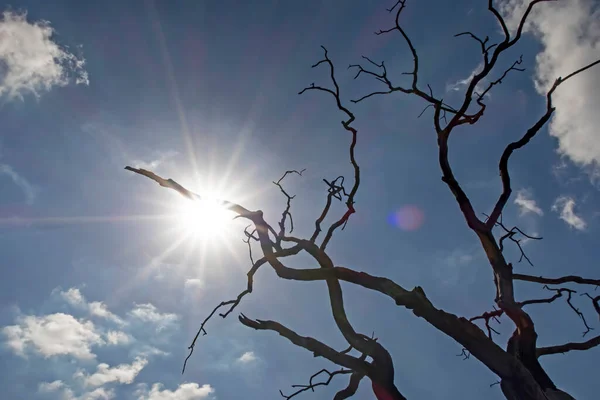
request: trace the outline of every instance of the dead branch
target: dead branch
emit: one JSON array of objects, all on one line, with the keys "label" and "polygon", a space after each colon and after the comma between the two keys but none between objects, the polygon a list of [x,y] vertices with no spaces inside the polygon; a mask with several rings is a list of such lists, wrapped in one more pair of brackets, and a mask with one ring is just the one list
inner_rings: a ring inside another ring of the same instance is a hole
[{"label": "dead branch", "polygon": [[[220,308],[230,305],[229,309],[224,313],[219,314],[220,317],[225,318],[237,307],[243,298],[245,296],[253,292],[253,280],[254,276],[260,267],[266,263],[267,259],[264,257],[254,262],[247,275],[247,287],[244,291],[240,292],[235,299],[224,301],[218,304],[206,318],[202,322],[197,332],[188,348],[189,353],[184,362],[182,370],[182,375],[185,371],[187,362],[192,355],[197,341],[201,333],[206,336],[207,332],[205,326],[206,324]],[[301,250],[299,246],[297,246],[283,250],[275,255],[277,257],[285,257],[297,254]],[[250,257],[252,260],[252,254],[250,249]]]},{"label": "dead branch", "polygon": [[[551,288],[545,285],[544,284],[544,289],[555,292],[553,296],[546,298],[525,300],[516,304],[520,307],[537,304],[548,304],[552,303],[559,298],[563,297],[563,294],[566,294],[566,301],[569,306],[578,316],[582,321],[586,329],[582,336],[584,336],[592,330],[594,330],[588,324],[584,315],[572,302],[572,294],[577,292],[568,288]],[[493,311],[485,312],[483,314],[470,318],[469,321],[473,322],[479,320],[483,320],[488,333],[488,337],[492,338],[492,332],[500,334],[489,325],[491,319],[500,324],[499,316],[500,317],[504,314],[504,310],[494,308]]]},{"label": "dead branch", "polygon": [[336,364],[351,370],[361,372],[368,376],[373,370],[373,367],[365,361],[347,354],[343,354],[315,339],[310,337],[303,337],[278,322],[265,320],[253,320],[242,314],[238,317],[242,324],[256,330],[268,330],[276,332],[287,339],[294,344],[312,352],[315,357],[323,357]]},{"label": "dead branch", "polygon": [[593,306],[599,317],[600,320],[600,295],[593,297],[588,293],[583,293],[582,296],[585,296],[589,298],[592,302]]},{"label": "dead branch", "polygon": [[[346,204],[347,210],[340,219],[331,224],[321,245],[321,249],[325,250],[335,231],[340,227],[344,227],[347,223],[351,215],[355,213],[354,200],[360,184],[360,169],[355,157],[355,149],[357,141],[357,130],[351,126],[355,119],[354,114],[347,108],[342,103],[339,86],[335,76],[335,69],[333,63],[329,58],[327,49],[323,46],[321,46],[324,51],[324,59],[311,66],[314,68],[322,64],[328,64],[330,72],[330,79],[335,89],[330,89],[312,84],[308,87],[300,90],[299,95],[311,90],[322,91],[331,94],[335,99],[337,107],[342,112],[349,118],[340,122],[346,131],[351,132],[352,138],[349,150],[350,160],[354,170],[354,183],[350,191],[347,195]],[[316,236],[320,231],[320,225],[329,210],[330,202],[330,198],[328,194],[328,200],[326,207],[316,223]]]},{"label": "dead branch", "polygon": [[536,283],[552,285],[556,285],[566,283],[570,283],[585,284],[599,286],[600,284],[600,279],[593,279],[583,278],[579,276],[570,275],[557,278],[548,278],[540,276],[535,276],[524,274],[517,274],[513,274],[513,279],[518,280]]},{"label": "dead branch", "polygon": [[[353,371],[346,369],[342,369],[331,372],[327,369],[323,369],[317,372],[311,376],[307,385],[292,385],[293,388],[297,388],[299,389],[289,395],[285,395],[280,389],[280,395],[286,399],[290,399],[306,391],[310,390],[314,392],[314,389],[319,386],[327,386],[332,380],[335,376],[345,374],[351,374]],[[313,382],[316,377],[325,373],[328,377],[325,381]]]},{"label": "dead branch", "polygon": [[[518,233],[526,239],[535,240],[541,240],[544,238],[525,234],[521,229],[515,226],[509,230],[503,223],[501,214],[498,221],[496,222],[495,226],[498,226],[504,230],[505,234],[500,238],[499,243],[499,248],[502,253],[504,249],[504,241],[507,239],[511,240],[518,248],[520,252],[520,257],[518,261],[519,263],[524,259],[532,266],[534,265],[526,254],[523,248],[521,243],[523,239],[516,239],[515,237]],[[489,219],[489,217],[487,214],[483,213],[484,216]]]},{"label": "dead branch", "polygon": [[305,169],[300,170],[302,171],[293,170],[289,170],[285,172],[279,180],[273,183],[279,188],[282,193],[286,198],[286,206],[282,214],[281,220],[279,222],[280,231],[279,232],[276,239],[277,244],[280,245],[281,239],[285,234],[286,220],[289,216],[290,226],[290,233],[292,233],[294,229],[293,218],[290,212],[291,204],[291,200],[295,198],[295,196],[290,196],[283,187],[281,183],[287,175],[294,173],[301,176]]},{"label": "dead branch", "polygon": [[537,348],[537,355],[538,357],[546,355],[559,354],[559,353],[563,354],[575,350],[580,351],[584,351],[600,345],[600,335],[583,342],[572,342],[561,345],[545,347]]},{"label": "dead branch", "polygon": [[[555,110],[552,104],[552,95],[559,86],[571,78],[591,68],[596,65],[600,64],[600,60],[597,60],[569,74],[564,78],[558,77],[546,95],[546,111],[531,128],[530,127],[520,139],[507,145],[500,159],[499,166],[500,175],[503,189],[502,193],[498,199],[490,216],[486,224],[488,228],[492,228],[498,219],[506,204],[512,192],[511,184],[511,180],[508,169],[508,163],[511,156],[515,151],[523,147],[531,141],[541,129],[549,120]],[[536,1],[533,1],[530,5],[529,10]]]}]

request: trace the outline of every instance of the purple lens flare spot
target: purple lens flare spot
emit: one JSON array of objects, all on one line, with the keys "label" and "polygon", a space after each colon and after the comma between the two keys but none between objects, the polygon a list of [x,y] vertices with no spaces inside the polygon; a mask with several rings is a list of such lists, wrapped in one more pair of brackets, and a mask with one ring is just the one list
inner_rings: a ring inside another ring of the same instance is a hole
[{"label": "purple lens flare spot", "polygon": [[424,213],[418,206],[414,205],[406,205],[401,207],[396,211],[392,213],[388,217],[388,222],[392,225],[397,227],[405,231],[414,231],[420,228],[424,221]]}]

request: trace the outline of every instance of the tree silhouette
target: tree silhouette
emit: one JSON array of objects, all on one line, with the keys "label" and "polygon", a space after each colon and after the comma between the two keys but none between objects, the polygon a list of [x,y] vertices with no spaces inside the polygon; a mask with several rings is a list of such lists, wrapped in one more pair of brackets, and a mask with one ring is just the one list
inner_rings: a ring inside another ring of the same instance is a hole
[{"label": "tree silhouette", "polygon": [[[600,59],[563,77],[557,77],[547,93],[545,110],[517,140],[506,145],[499,162],[502,190],[489,215],[478,216],[467,194],[455,176],[448,158],[450,136],[456,127],[476,124],[487,110],[486,95],[512,73],[520,71],[521,57],[498,74],[495,70],[498,63],[522,37],[524,26],[533,8],[550,0],[535,0],[530,2],[515,32],[510,32],[503,17],[490,0],[487,6],[503,31],[503,41],[493,43],[468,31],[455,36],[475,40],[481,50],[482,70],[471,76],[460,106],[451,106],[435,95],[429,85],[424,86],[419,80],[419,60],[418,53],[400,22],[407,1],[398,0],[389,11],[393,17],[393,26],[375,34],[398,34],[407,46],[413,58],[413,70],[407,73],[411,78],[410,86],[397,86],[390,79],[384,62],[378,63],[363,55],[364,64],[349,65],[356,71],[355,78],[372,78],[382,87],[350,102],[356,104],[375,96],[399,93],[417,96],[433,111],[433,123],[438,145],[442,180],[451,191],[469,228],[477,236],[489,262],[495,285],[495,309],[470,318],[456,316],[434,306],[420,286],[409,290],[389,279],[339,266],[328,256],[327,247],[337,231],[345,228],[355,211],[355,197],[360,187],[361,173],[355,154],[358,132],[354,126],[355,116],[342,99],[333,64],[324,46],[324,58],[311,67],[325,67],[330,75],[330,86],[309,85],[298,93],[321,92],[333,99],[337,108],[344,116],[341,126],[350,134],[349,158],[353,169],[353,177],[350,183],[342,177],[324,181],[327,186],[326,204],[314,224],[314,230],[309,239],[293,236],[293,222],[290,207],[293,199],[281,184],[289,174],[301,174],[303,171],[288,171],[275,183],[288,201],[276,228],[265,220],[262,210],[252,211],[239,204],[223,201],[223,205],[251,224],[244,231],[252,262],[246,289],[235,298],[218,304],[202,323],[189,348],[190,352],[185,364],[193,353],[199,336],[206,334],[205,324],[216,314],[224,318],[234,311],[244,297],[253,292],[253,278],[260,266],[269,265],[281,279],[300,281],[326,281],[331,310],[337,327],[347,342],[348,348],[340,352],[316,339],[304,336],[276,321],[253,319],[241,314],[238,321],[250,328],[276,332],[292,343],[332,362],[342,368],[334,371],[322,370],[316,373],[303,385],[295,385],[293,394],[280,393],[286,399],[327,384],[340,375],[349,375],[349,384],[335,395],[334,399],[347,399],[355,393],[362,379],[366,377],[371,381],[374,394],[380,400],[406,399],[394,382],[394,366],[392,356],[376,338],[357,332],[347,317],[342,294],[341,281],[383,294],[456,341],[463,347],[461,356],[468,358],[472,355],[498,376],[503,395],[510,400],[568,399],[573,397],[559,390],[539,362],[539,357],[576,350],[586,350],[600,344],[600,335],[584,341],[545,347],[537,347],[538,332],[525,306],[554,303],[562,297],[582,321],[587,335],[592,329],[585,316],[572,302],[576,289],[555,285],[572,284],[593,286],[600,284],[600,279],[588,279],[576,276],[549,278],[513,273],[513,267],[503,254],[507,240],[517,245],[522,258],[531,263],[520,244],[521,239],[542,239],[525,234],[519,227],[507,228],[502,219],[502,213],[512,193],[509,163],[511,156],[530,142],[551,118],[555,110],[552,101],[553,93],[571,78],[599,64]],[[515,279],[541,285],[551,293],[547,298],[520,300],[515,299],[513,287]],[[146,176],[164,187],[172,189],[193,201],[203,195],[191,192],[171,179],[165,179],[150,171],[127,166],[127,170]],[[514,331],[504,349],[494,341],[494,323],[504,315],[514,324]],[[296,269],[285,266],[285,259],[301,253],[309,254],[319,267],[312,269]],[[342,201],[345,205],[345,212],[325,228],[324,223],[334,201]],[[583,293],[600,317],[600,296]],[[260,249],[260,259],[252,257],[257,245]]]}]

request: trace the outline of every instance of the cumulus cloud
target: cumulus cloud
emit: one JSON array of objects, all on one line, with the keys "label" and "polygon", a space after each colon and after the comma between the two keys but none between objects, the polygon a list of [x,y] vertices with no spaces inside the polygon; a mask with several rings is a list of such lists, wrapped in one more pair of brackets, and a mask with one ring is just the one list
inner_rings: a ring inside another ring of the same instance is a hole
[{"label": "cumulus cloud", "polygon": [[88,75],[84,68],[85,60],[71,53],[65,48],[56,43],[53,39],[54,30],[47,21],[28,22],[26,13],[16,13],[9,11],[5,11],[0,18],[0,95],[9,99],[18,98],[22,99],[25,94],[32,94],[38,97],[43,93],[56,86],[64,86],[73,81],[77,84],[89,84]]},{"label": "cumulus cloud", "polygon": [[552,207],[552,210],[559,213],[560,218],[571,227],[578,230],[585,230],[587,226],[586,221],[575,213],[575,208],[576,202],[573,197],[565,196],[559,196],[555,201]]},{"label": "cumulus cloud", "polygon": [[123,384],[131,384],[143,368],[147,365],[148,361],[142,358],[137,358],[130,364],[121,364],[111,368],[108,364],[104,363],[98,364],[96,373],[87,376],[84,372],[80,371],[75,374],[75,377],[82,379],[85,386],[102,386],[111,382],[117,382]]},{"label": "cumulus cloud", "polygon": [[16,355],[26,356],[26,350],[30,349],[46,357],[61,355],[69,355],[79,359],[95,359],[95,355],[91,350],[91,346],[104,344],[104,342],[91,321],[79,320],[70,315],[62,313],[57,313],[39,317],[35,316],[26,316],[17,318],[17,325],[7,326],[2,329],[2,333],[6,336],[6,344]]},{"label": "cumulus cloud", "polygon": [[524,215],[532,213],[542,216],[544,214],[541,208],[537,204],[532,195],[531,191],[527,189],[519,189],[517,193],[514,203],[519,207],[519,215],[523,216]]},{"label": "cumulus cloud", "polygon": [[116,397],[113,389],[97,388],[89,392],[85,392],[78,397],[71,388],[60,381],[55,381],[51,383],[44,382],[39,385],[39,392],[44,393],[60,393],[60,400],[110,400]]},{"label": "cumulus cloud", "polygon": [[34,201],[37,193],[37,189],[26,179],[21,175],[14,170],[14,168],[9,165],[5,164],[0,164],[0,175],[4,175],[9,177],[13,182],[17,186],[24,192],[26,204],[31,205]]},{"label": "cumulus cloud", "polygon": [[65,395],[65,400],[110,400],[116,398],[115,393],[113,389],[97,388],[92,391],[84,393],[82,395],[77,397],[72,395],[72,392],[68,391],[66,397]]},{"label": "cumulus cloud", "polygon": [[[598,59],[600,52],[600,8],[595,0],[572,0],[568,1],[542,3],[534,7],[525,31],[533,34],[543,46],[536,58],[535,87],[540,94],[545,94],[556,78],[565,76]],[[569,158],[575,163],[596,172],[600,164],[600,144],[597,127],[600,126],[600,95],[600,65],[568,80],[559,87],[552,97],[556,110],[549,127],[550,134],[558,139],[558,152]],[[506,16],[510,29],[515,29],[528,1],[520,0],[504,0],[501,10]]]},{"label": "cumulus cloud", "polygon": [[160,313],[154,305],[149,303],[145,304],[135,304],[134,308],[129,312],[130,316],[143,322],[147,322],[152,323],[156,325],[158,331],[162,330],[168,327],[175,325],[179,319],[178,315],[170,313]]},{"label": "cumulus cloud", "polygon": [[80,306],[85,305],[86,302],[83,296],[78,288],[71,288],[66,291],[61,291],[59,294],[67,303],[73,306]]},{"label": "cumulus cloud", "polygon": [[[117,385],[128,385],[133,383],[152,358],[157,355],[164,356],[170,354],[151,345],[152,341],[146,342],[143,337],[136,339],[132,335],[139,329],[146,331],[174,324],[179,318],[176,314],[163,313],[151,304],[136,304],[133,310],[122,318],[110,313],[125,324],[117,329],[107,329],[107,310],[102,302],[89,302],[77,287],[64,290],[58,288],[53,291],[52,295],[79,309],[101,317],[97,326],[87,319],[79,319],[71,315],[60,313],[37,316],[30,315],[17,317],[14,324],[0,328],[0,338],[6,347],[18,355],[25,357],[36,354],[46,358],[68,355],[72,368],[52,370],[52,364],[44,366],[44,360],[37,360],[55,380],[44,381],[37,385],[37,392],[45,398],[68,400],[107,400],[117,398]],[[156,383],[151,388],[144,384],[136,397],[147,399],[205,399],[213,390],[209,385],[185,384],[181,385],[174,390],[164,390],[160,383]],[[129,345],[121,354],[129,354],[128,361],[113,365],[101,361],[103,354],[102,350],[108,345]],[[90,360],[96,360],[100,363],[90,370]],[[62,376],[54,375],[63,372]],[[32,390],[36,391],[35,385]]]},{"label": "cumulus cloud", "polygon": [[144,384],[137,390],[138,400],[194,400],[207,399],[215,391],[210,385],[206,384],[200,386],[196,383],[183,383],[174,391],[166,389],[162,389],[163,385],[159,383],[152,384],[152,388],[148,391]]},{"label": "cumulus cloud", "polygon": [[247,352],[246,352],[240,356],[237,360],[237,362],[244,364],[247,364],[253,362],[257,360],[257,356],[251,351]]}]

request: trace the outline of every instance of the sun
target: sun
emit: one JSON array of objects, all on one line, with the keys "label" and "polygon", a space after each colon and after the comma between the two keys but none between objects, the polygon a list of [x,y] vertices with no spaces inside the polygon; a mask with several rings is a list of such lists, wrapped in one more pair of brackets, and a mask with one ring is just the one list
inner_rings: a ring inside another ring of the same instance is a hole
[{"label": "sun", "polygon": [[182,230],[185,235],[195,239],[210,240],[223,238],[229,229],[234,215],[231,211],[224,207],[222,203],[216,196],[208,195],[204,195],[201,199],[191,200],[185,199],[178,205],[176,213],[176,220],[178,227]]}]

